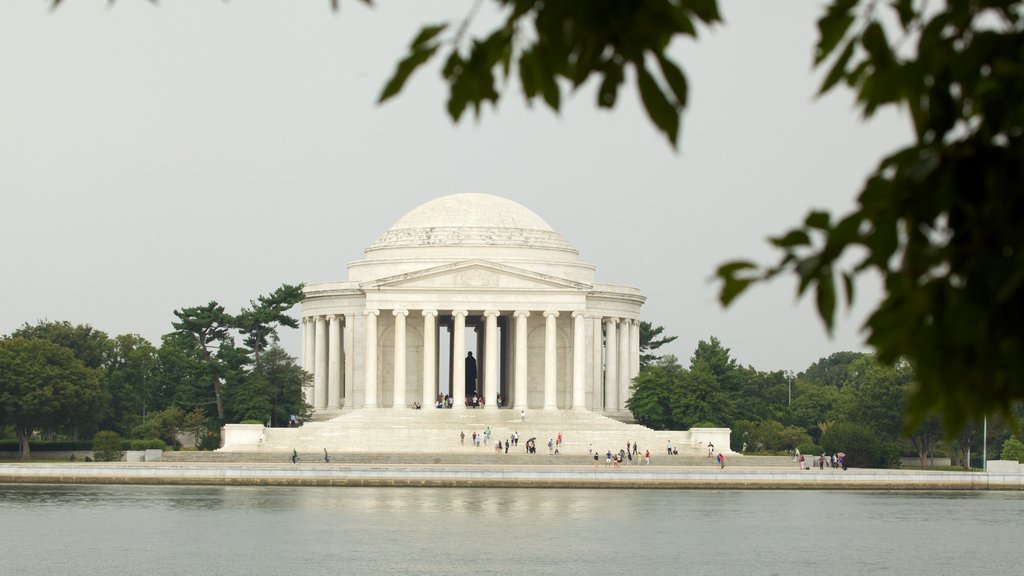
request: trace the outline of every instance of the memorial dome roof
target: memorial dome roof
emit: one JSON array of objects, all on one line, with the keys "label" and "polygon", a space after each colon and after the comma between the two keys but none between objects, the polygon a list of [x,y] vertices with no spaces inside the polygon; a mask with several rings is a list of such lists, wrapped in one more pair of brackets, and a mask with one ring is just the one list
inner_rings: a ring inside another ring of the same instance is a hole
[{"label": "memorial dome roof", "polygon": [[367,252],[397,248],[434,247],[491,247],[530,248],[578,253],[561,235],[556,232],[537,214],[516,202],[493,195],[473,193],[463,193],[438,198],[424,203],[403,216],[368,248]]}]

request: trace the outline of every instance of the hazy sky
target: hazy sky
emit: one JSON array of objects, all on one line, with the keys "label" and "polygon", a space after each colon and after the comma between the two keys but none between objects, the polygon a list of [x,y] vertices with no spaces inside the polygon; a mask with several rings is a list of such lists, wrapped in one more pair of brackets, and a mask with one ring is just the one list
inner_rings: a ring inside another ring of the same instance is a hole
[{"label": "hazy sky", "polygon": [[[797,303],[789,278],[751,291],[726,311],[719,306],[711,276],[718,265],[733,258],[775,259],[764,240],[800,222],[811,207],[848,211],[861,184],[879,159],[909,138],[908,120],[893,115],[862,122],[847,92],[818,100],[811,58],[821,1],[722,0],[726,24],[673,47],[689,75],[692,90],[679,150],[674,152],[649,124],[630,84],[613,113],[595,109],[593,81],[567,100],[560,114],[525,104],[514,81],[499,108],[453,125],[444,112],[446,93],[436,65],[418,72],[399,99],[378,107],[375,98],[420,25],[462,17],[472,2],[380,0],[373,10],[348,0],[339,16],[329,10],[329,1],[165,0],[155,7],[145,0],[68,0],[53,13],[40,1],[0,1],[0,334],[42,319],[88,323],[111,334],[138,333],[155,342],[171,328],[172,310],[217,300],[233,311],[284,283],[345,280],[347,265],[403,214],[434,197],[463,192],[493,193],[516,201],[535,211],[579,250],[581,259],[596,264],[598,282],[636,286],[648,297],[642,315],[680,338],[667,349],[687,361],[698,340],[717,335],[743,365],[797,371],[836,350],[863,349],[860,326],[878,294],[877,281],[859,284],[860,304],[851,312],[843,311],[831,340],[813,311],[813,297]],[[299,354],[298,331],[286,330],[282,342],[293,355]]]}]

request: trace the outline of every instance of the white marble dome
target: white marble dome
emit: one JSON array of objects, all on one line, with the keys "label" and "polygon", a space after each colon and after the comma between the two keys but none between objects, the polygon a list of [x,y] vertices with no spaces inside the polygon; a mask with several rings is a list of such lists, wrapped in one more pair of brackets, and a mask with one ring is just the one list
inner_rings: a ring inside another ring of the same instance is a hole
[{"label": "white marble dome", "polygon": [[464,193],[441,197],[422,204],[402,217],[367,249],[367,253],[379,250],[420,247],[486,247],[519,248],[566,251],[576,254],[576,250],[537,214],[514,201],[488,194]]}]

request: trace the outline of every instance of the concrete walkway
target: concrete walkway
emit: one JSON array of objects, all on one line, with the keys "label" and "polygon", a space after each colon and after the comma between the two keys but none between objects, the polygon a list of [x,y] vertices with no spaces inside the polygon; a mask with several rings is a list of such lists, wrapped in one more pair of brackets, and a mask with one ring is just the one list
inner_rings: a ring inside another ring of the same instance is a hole
[{"label": "concrete walkway", "polygon": [[1024,490],[1024,476],[1017,474],[852,469],[848,470],[802,471],[790,468],[728,467],[724,469],[688,466],[637,466],[616,468],[599,465],[562,465],[354,464],[188,463],[155,462],[133,463],[0,464],[0,483],[124,484],[209,485],[485,487],[708,489],[816,489],[897,490]]}]

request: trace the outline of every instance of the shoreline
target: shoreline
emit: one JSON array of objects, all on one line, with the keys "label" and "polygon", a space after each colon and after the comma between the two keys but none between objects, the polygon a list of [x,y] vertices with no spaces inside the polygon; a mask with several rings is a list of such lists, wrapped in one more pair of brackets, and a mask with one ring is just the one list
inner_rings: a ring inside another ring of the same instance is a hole
[{"label": "shoreline", "polygon": [[0,483],[21,484],[187,485],[208,486],[308,486],[481,487],[632,489],[871,490],[979,490],[1024,491],[1024,475],[987,472],[910,471],[865,469],[806,471],[779,468],[729,467],[725,469],[685,466],[607,468],[577,465],[558,465],[362,464],[154,463],[30,463],[0,464]]}]

